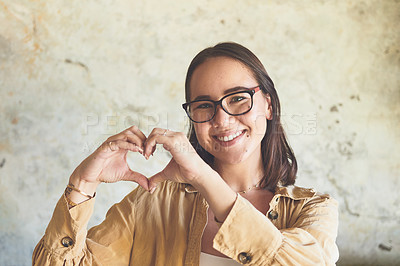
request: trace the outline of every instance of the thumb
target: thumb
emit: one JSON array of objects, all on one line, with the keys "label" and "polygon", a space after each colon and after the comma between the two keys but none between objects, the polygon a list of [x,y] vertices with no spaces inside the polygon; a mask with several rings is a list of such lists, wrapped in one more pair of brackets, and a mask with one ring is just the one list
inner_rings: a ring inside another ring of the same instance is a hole
[{"label": "thumb", "polygon": [[150,193],[153,193],[159,183],[164,182],[162,181],[167,180],[167,178],[164,172],[165,171],[162,171],[154,175],[148,179],[149,183],[149,189]]},{"label": "thumb", "polygon": [[146,190],[149,191],[149,181],[146,176],[145,176],[142,174],[131,170],[126,176],[124,176],[122,180],[127,181],[132,181],[137,183]]}]

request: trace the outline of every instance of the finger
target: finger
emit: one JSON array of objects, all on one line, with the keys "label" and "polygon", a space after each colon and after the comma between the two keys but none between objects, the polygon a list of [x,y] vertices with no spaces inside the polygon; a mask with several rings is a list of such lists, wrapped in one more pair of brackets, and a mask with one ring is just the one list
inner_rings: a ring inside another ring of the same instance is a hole
[{"label": "finger", "polygon": [[144,148],[144,143],[137,135],[131,134],[127,134],[129,135],[125,135],[125,140],[137,146],[138,146],[139,150],[140,153],[143,154]]},{"label": "finger", "polygon": [[148,179],[149,185],[149,189],[150,193],[153,193],[156,188],[158,184],[166,180],[167,180],[167,176],[165,175],[163,171],[160,172],[154,175]]},{"label": "finger", "polygon": [[108,138],[107,141],[124,140],[128,140],[133,143],[143,148],[143,145],[147,138],[146,137],[138,128],[137,126],[133,126],[119,133]]},{"label": "finger", "polygon": [[109,137],[110,140],[123,139],[123,136],[126,135],[127,132],[130,131],[133,126],[131,127],[126,129],[116,134]]},{"label": "finger", "polygon": [[172,132],[166,129],[156,128],[154,129],[153,129],[146,141],[144,145],[145,146],[144,153],[145,157],[147,158],[154,152],[156,148],[156,144],[165,144],[166,142],[169,138],[165,133],[170,132]]},{"label": "finger", "polygon": [[103,145],[105,145],[105,149],[109,151],[114,152],[121,150],[128,150],[134,152],[139,152],[143,151],[140,147],[135,144],[131,143],[127,141],[121,140],[117,140],[113,141],[109,141],[104,143]]},{"label": "finger", "polygon": [[123,138],[127,135],[137,135],[140,140],[144,141],[146,140],[146,136],[139,130],[137,126],[134,125],[110,137],[109,136],[109,140],[125,139]]},{"label": "finger", "polygon": [[143,143],[145,142],[147,138],[143,132],[135,125],[127,129],[127,134],[130,135],[132,135],[129,133],[132,133],[142,141],[139,142]]},{"label": "finger", "polygon": [[130,171],[128,175],[124,176],[122,180],[127,181],[132,181],[137,183],[146,190],[149,191],[149,181],[147,178],[147,177],[140,173],[134,171]]},{"label": "finger", "polygon": [[153,155],[156,149],[156,147],[155,145],[152,149],[151,154],[152,155]]},{"label": "finger", "polygon": [[168,137],[160,135],[154,135],[151,137],[149,137],[145,143],[144,154],[147,160],[149,156],[155,152],[157,143],[158,144],[163,144],[167,141]]}]

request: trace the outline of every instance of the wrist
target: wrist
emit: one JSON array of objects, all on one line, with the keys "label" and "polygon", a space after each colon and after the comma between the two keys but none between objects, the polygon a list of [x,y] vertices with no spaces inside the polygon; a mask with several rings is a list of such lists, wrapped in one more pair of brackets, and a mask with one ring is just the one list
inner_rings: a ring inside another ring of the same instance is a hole
[{"label": "wrist", "polygon": [[204,189],[208,184],[211,180],[215,180],[216,179],[221,178],[219,174],[213,169],[208,165],[207,164],[201,172],[202,174],[196,177],[195,179],[191,180],[190,184],[197,189],[200,190]]},{"label": "wrist", "polygon": [[89,182],[85,180],[84,180],[75,170],[70,177],[69,179],[69,183],[68,184],[84,192],[89,195],[94,195],[98,186],[101,182]]},{"label": "wrist", "polygon": [[227,183],[223,179],[216,171],[210,168],[212,170],[195,181],[197,182],[192,184],[200,193],[205,198],[213,212],[215,217],[219,222],[223,222],[229,213],[233,206],[237,198],[237,193],[231,189]]},{"label": "wrist", "polygon": [[65,196],[71,201],[76,204],[79,204],[92,198],[95,194],[97,187],[100,183],[98,183],[88,182],[81,179],[76,175],[72,174],[70,178],[65,192]]}]

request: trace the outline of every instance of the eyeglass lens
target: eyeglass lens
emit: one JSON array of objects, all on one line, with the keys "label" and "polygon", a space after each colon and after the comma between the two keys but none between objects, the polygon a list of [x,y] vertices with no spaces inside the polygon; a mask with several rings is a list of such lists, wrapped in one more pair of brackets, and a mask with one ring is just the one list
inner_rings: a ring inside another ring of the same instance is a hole
[{"label": "eyeglass lens", "polygon": [[[251,109],[252,105],[252,98],[250,92],[239,92],[234,94],[223,97],[221,103],[223,108],[226,113],[233,115],[239,115],[247,112]],[[188,112],[192,120],[198,122],[202,122],[210,120],[214,116],[216,109],[214,106],[215,102],[205,100],[192,103],[188,107]]]}]

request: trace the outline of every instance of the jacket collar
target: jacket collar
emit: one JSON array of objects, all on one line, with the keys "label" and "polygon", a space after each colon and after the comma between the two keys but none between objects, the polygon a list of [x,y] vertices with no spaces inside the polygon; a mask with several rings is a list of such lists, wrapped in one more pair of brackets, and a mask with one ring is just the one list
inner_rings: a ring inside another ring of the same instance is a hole
[{"label": "jacket collar", "polygon": [[295,200],[299,200],[313,197],[316,193],[314,189],[298,187],[298,186],[291,185],[286,187],[282,186],[278,186],[275,192],[275,196],[287,197]]},{"label": "jacket collar", "polygon": [[[316,193],[314,189],[298,187],[293,185],[289,186],[285,186],[287,187],[282,186],[278,186],[275,192],[275,197],[287,197],[295,200],[299,200],[313,197]],[[187,193],[196,193],[199,191],[192,186],[193,185],[188,184],[184,184],[184,188]]]}]

